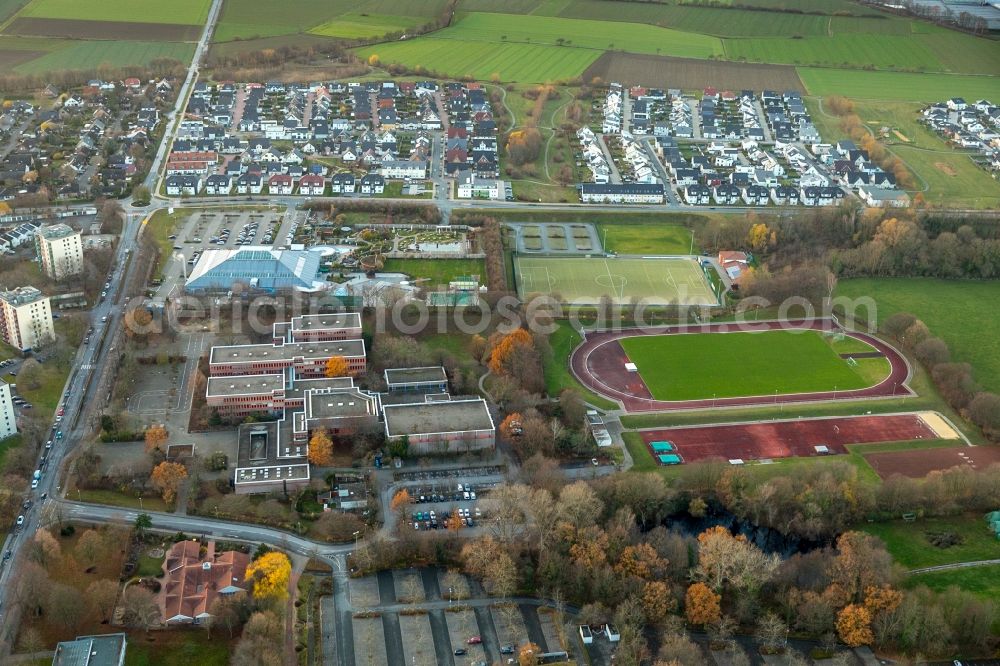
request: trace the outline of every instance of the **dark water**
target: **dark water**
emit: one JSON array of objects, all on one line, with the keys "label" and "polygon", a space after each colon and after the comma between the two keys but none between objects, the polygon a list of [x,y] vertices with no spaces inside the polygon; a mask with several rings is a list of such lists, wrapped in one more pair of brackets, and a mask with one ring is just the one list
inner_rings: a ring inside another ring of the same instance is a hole
[{"label": "dark water", "polygon": [[748,520],[742,519],[721,508],[713,507],[703,518],[696,518],[684,512],[667,517],[663,523],[666,528],[688,537],[695,537],[706,529],[717,526],[725,527],[734,535],[743,535],[750,542],[768,554],[775,553],[785,559],[797,553],[804,553],[831,545],[831,541],[817,541],[805,539],[792,535],[785,535],[772,528],[757,525]]}]

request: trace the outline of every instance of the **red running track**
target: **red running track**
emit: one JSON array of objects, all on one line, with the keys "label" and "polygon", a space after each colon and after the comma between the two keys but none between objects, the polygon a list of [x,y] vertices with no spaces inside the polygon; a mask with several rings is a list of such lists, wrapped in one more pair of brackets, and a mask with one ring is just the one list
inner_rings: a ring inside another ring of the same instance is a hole
[{"label": "red running track", "polygon": [[[914,395],[907,385],[910,375],[910,369],[905,359],[894,348],[875,337],[862,333],[844,330],[829,318],[807,321],[774,321],[746,322],[739,324],[721,323],[594,332],[587,333],[585,339],[574,351],[570,359],[571,371],[581,383],[599,394],[619,402],[627,412],[670,411],[724,407],[855,399]],[[718,333],[793,329],[802,330],[837,331],[867,343],[882,353],[891,365],[891,372],[882,382],[869,388],[846,391],[835,391],[676,401],[655,400],[638,374],[625,370],[626,355],[619,342],[622,338],[643,335],[668,335],[694,333]]]},{"label": "red running track", "polygon": [[711,458],[752,460],[817,455],[815,446],[826,445],[831,453],[844,454],[848,444],[934,439],[938,435],[916,414],[823,418],[710,426],[682,427],[642,431],[643,440],[648,444],[654,441],[671,441],[686,462]]}]

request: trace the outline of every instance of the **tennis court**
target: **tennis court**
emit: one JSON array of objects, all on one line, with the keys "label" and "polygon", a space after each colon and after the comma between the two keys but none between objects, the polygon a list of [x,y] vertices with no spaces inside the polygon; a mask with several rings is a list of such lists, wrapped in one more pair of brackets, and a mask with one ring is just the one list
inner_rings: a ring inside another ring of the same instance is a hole
[{"label": "tennis court", "polygon": [[519,295],[542,294],[554,297],[564,303],[582,305],[597,305],[603,296],[609,296],[616,304],[628,304],[634,299],[656,305],[717,306],[719,300],[697,259],[673,257],[664,258],[572,257],[532,257],[516,256],[515,263]]}]

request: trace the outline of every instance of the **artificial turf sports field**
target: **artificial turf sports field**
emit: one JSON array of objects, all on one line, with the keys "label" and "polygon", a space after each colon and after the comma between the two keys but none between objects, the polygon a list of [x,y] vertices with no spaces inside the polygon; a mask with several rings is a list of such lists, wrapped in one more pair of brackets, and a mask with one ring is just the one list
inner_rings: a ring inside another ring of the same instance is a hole
[{"label": "artificial turf sports field", "polygon": [[870,384],[832,349],[818,331],[778,331],[637,336],[622,338],[620,342],[630,361],[637,365],[640,375],[655,400],[673,401],[799,393],[805,393],[866,388]]},{"label": "artificial turf sports field", "polygon": [[676,258],[533,257],[517,256],[515,262],[519,295],[535,294],[556,295],[565,303],[584,305],[598,303],[603,296],[609,296],[615,303],[626,304],[636,297],[649,304],[664,305],[718,305],[718,300],[696,259]]}]

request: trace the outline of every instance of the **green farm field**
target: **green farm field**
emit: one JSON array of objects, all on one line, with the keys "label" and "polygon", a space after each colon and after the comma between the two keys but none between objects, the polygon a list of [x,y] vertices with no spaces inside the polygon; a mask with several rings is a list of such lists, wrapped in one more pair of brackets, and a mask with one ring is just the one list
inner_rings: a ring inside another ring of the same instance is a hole
[{"label": "green farm field", "polygon": [[[28,62],[16,66],[15,71],[22,74],[39,74],[51,71],[82,69],[93,69],[103,65],[118,67],[133,65],[145,65],[157,58],[170,58],[183,62],[189,62],[194,52],[194,45],[186,43],[123,41],[44,40],[60,43],[59,48]],[[6,41],[0,41],[0,50],[6,47]]]},{"label": "green farm field", "polygon": [[903,73],[875,71],[843,70],[828,68],[797,67],[797,71],[808,92],[814,96],[842,95],[856,99],[891,100],[908,100],[926,102],[942,101],[953,96],[962,96],[968,99],[993,98],[1000,96],[1000,77],[988,76],[956,75],[929,73]]},{"label": "green farm field", "polygon": [[580,305],[598,303],[602,297],[607,296],[617,303],[627,303],[634,297],[653,304],[717,305],[718,301],[697,262],[687,259],[580,258],[551,258],[518,256],[515,260],[519,295],[535,293],[558,296],[564,303]]},{"label": "green farm field", "polygon": [[391,16],[353,13],[344,15],[310,29],[310,34],[351,39],[366,39],[394,32],[401,32],[424,23],[422,19],[414,17]]},{"label": "green farm field", "polygon": [[639,373],[655,399],[669,401],[766,395],[844,390],[864,388],[872,384],[835,353],[819,332],[768,331],[756,333],[744,332],[629,337],[621,340],[622,346],[631,361],[637,365]]},{"label": "green farm field", "polygon": [[[425,23],[439,13],[444,5],[444,0],[424,0],[420,2],[392,3],[385,0],[325,0],[321,3],[299,2],[276,2],[272,0],[226,0],[213,40],[217,43],[249,38],[290,35],[311,31],[325,36],[349,38],[372,37]],[[340,28],[336,24],[335,19],[341,19],[344,25]],[[386,29],[378,30],[384,24]]]},{"label": "green farm field", "polygon": [[524,16],[512,21],[509,15],[488,13],[475,13],[462,16],[449,27],[434,34],[434,38],[489,42],[522,42],[530,44],[561,45],[565,48],[580,48],[597,50],[616,49],[639,53],[659,53],[686,57],[705,58],[722,54],[722,43],[714,37],[649,25],[537,16]]},{"label": "green farm field", "polygon": [[880,69],[898,69],[985,74],[1000,74],[1000,60],[992,56],[986,57],[987,53],[995,53],[997,46],[995,42],[971,37],[957,33],[926,35],[873,35],[862,33],[810,37],[803,39],[777,38],[729,39],[724,41],[727,59],[756,62],[837,67],[861,67],[873,65]]},{"label": "green farm field", "polygon": [[24,17],[60,19],[75,19],[93,21],[109,21],[196,25],[204,23],[207,18],[211,0],[173,0],[169,2],[162,2],[155,0],[33,0],[18,15]]},{"label": "green farm field", "polygon": [[453,77],[469,76],[479,80],[489,80],[496,74],[501,80],[537,83],[578,78],[600,53],[592,50],[539,45],[466,41],[421,37],[416,39],[372,46],[357,50],[360,57],[367,58],[375,53],[383,63],[402,63],[422,67],[431,72]]},{"label": "green farm field", "polygon": [[885,278],[881,279],[856,279],[840,280],[835,295],[853,298],[866,297],[874,298],[878,306],[878,320],[883,321],[896,312],[909,312],[924,321],[934,335],[943,339],[951,349],[953,360],[967,362],[973,366],[977,381],[988,390],[1000,392],[1000,346],[993,344],[982,344],[984,340],[1000,340],[1000,319],[993,306],[1000,301],[1000,281],[977,281],[945,280],[929,278]]}]

